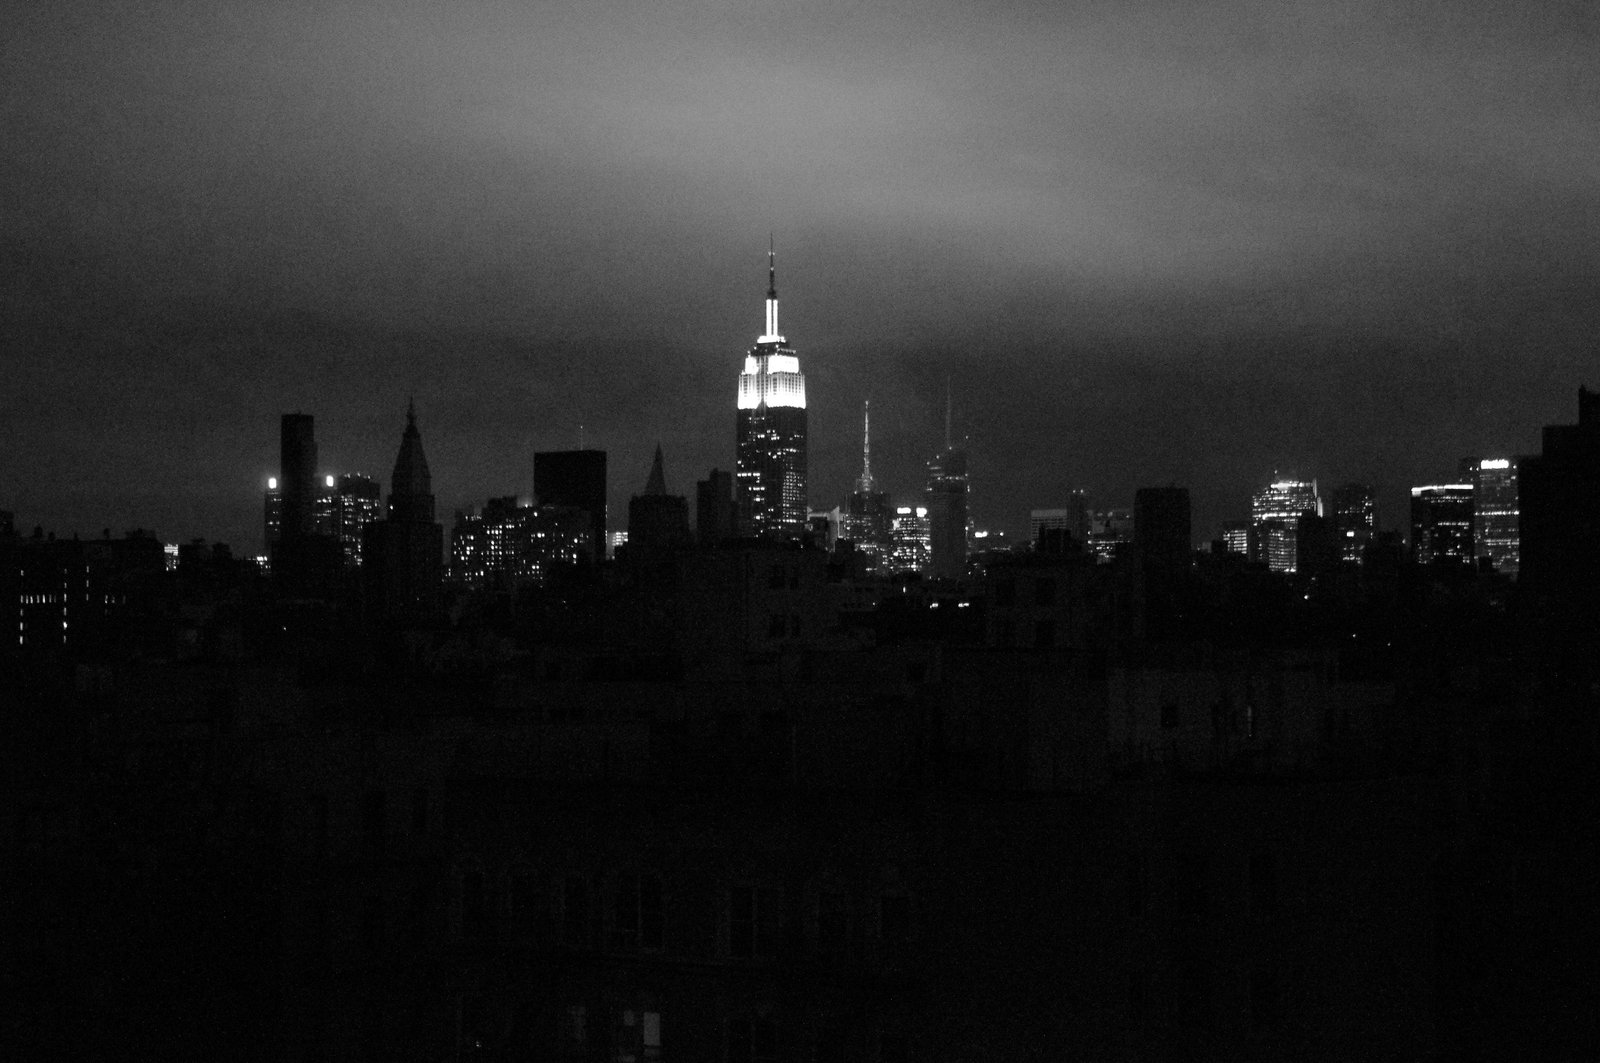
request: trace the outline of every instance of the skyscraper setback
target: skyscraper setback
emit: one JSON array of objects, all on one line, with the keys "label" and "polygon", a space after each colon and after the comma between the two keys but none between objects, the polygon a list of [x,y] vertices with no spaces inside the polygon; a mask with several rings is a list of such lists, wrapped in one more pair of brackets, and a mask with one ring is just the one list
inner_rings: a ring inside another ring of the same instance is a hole
[{"label": "skyscraper setback", "polygon": [[769,283],[766,302],[766,329],[747,356],[738,383],[736,430],[736,497],[741,533],[750,537],[798,539],[804,531],[807,511],[807,420],[805,382],[797,356],[779,330],[774,251],[769,248]]}]

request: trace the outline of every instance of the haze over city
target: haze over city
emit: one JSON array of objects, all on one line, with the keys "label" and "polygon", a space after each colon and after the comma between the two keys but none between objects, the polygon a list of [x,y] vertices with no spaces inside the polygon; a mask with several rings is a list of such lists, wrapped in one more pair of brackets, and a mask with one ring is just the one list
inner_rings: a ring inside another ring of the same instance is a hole
[{"label": "haze over city", "polygon": [[810,378],[810,504],[838,505],[858,470],[860,402],[873,401],[875,473],[891,494],[913,495],[941,438],[946,381],[953,382],[956,432],[971,439],[974,520],[1014,531],[1077,487],[1124,506],[1143,483],[1189,486],[1197,540],[1238,516],[1272,472],[1378,484],[1380,521],[1401,525],[1405,487],[1450,476],[1460,455],[1536,451],[1536,426],[1569,418],[1572,388],[1595,372],[1600,93],[1593,6],[1474,4],[955,5],[526,5],[62,4],[13,6],[4,46],[0,314],[7,380],[0,392],[0,480],[20,524],[95,535],[107,521],[255,546],[281,411],[315,413],[326,471],[386,472],[408,396],[423,418],[441,511],[529,488],[532,451],[588,444],[610,452],[612,510],[640,488],[659,440],[673,491],[732,461],[734,378],[760,326],[767,236],[775,232],[786,328]]}]

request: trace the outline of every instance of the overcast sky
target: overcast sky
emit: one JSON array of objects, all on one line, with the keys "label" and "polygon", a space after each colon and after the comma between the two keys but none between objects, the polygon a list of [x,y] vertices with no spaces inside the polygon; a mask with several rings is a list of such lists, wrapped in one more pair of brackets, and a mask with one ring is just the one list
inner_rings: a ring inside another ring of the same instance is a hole
[{"label": "overcast sky", "polygon": [[1536,452],[1540,425],[1574,419],[1578,384],[1600,381],[1600,16],[1594,3],[1231,2],[863,3],[77,3],[6,4],[0,54],[0,507],[63,534],[151,526],[169,541],[201,536],[260,550],[260,489],[276,468],[279,413],[312,412],[325,470],[389,474],[413,394],[442,516],[490,496],[529,491],[532,451],[587,443],[609,451],[614,524],[662,443],[672,491],[733,462],[735,377],[762,324],[767,235],[776,234],[783,325],[809,379],[812,506],[837,504],[859,468],[861,401],[873,401],[873,472],[908,503],[941,436],[947,379],[958,433],[971,437],[974,516],[1011,530],[1081,486],[1103,504],[1128,504],[1137,485],[1175,483],[1192,489],[1197,539],[1211,536],[1274,471],[1379,484],[1382,522],[1397,526],[1407,485],[1451,479],[1462,454]]}]

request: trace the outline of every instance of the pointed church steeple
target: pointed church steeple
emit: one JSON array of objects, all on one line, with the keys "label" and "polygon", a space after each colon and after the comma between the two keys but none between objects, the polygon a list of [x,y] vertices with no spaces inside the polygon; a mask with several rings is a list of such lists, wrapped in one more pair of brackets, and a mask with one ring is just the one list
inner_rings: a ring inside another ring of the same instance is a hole
[{"label": "pointed church steeple", "polygon": [[643,494],[647,496],[664,496],[668,494],[665,483],[663,459],[661,447],[658,442],[655,449],[653,464]]}]

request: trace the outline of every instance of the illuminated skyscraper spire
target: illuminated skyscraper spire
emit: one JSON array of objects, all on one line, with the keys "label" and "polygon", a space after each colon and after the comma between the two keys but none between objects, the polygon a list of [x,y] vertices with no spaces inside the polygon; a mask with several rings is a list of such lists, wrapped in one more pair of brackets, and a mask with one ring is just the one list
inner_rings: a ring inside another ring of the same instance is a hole
[{"label": "illuminated skyscraper spire", "polygon": [[782,343],[785,338],[778,332],[778,300],[775,279],[775,246],[769,233],[769,284],[766,300],[766,330],[757,342],[762,343],[775,342]]},{"label": "illuminated skyscraper spire", "polygon": [[875,491],[875,481],[870,470],[870,401],[863,401],[863,462],[861,475],[856,482],[856,488],[858,492],[869,493]]}]

